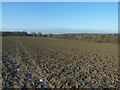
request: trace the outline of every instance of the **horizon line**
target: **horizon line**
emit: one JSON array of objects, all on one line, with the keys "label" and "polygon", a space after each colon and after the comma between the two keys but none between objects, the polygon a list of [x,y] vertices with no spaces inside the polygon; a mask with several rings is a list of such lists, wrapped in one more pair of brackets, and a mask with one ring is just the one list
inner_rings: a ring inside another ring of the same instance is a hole
[{"label": "horizon line", "polygon": [[[72,32],[60,33],[43,33],[41,31],[40,33],[45,34],[119,34],[119,32],[115,33],[117,32],[112,33],[114,32],[105,32],[107,33],[103,32]],[[0,32],[4,33],[2,32],[27,32],[28,34],[33,33],[33,32],[29,32],[25,31],[0,31]],[[38,32],[35,32],[34,33],[38,34],[40,32]]]}]

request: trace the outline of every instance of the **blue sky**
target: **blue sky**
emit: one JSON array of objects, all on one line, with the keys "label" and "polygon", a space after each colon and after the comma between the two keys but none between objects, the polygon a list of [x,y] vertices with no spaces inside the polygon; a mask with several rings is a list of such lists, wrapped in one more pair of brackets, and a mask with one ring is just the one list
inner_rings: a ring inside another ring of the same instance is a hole
[{"label": "blue sky", "polygon": [[36,32],[49,33],[93,33],[117,33],[118,31],[118,3],[116,2],[4,2],[2,5],[2,21],[3,27],[2,25],[3,30],[9,31],[7,30],[18,31]]}]

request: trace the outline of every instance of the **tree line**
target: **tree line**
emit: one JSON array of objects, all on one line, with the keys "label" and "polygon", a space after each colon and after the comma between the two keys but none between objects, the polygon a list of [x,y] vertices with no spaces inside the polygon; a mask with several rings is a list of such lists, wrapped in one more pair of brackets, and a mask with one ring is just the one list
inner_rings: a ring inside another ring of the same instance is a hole
[{"label": "tree line", "polygon": [[92,41],[102,43],[100,42],[114,43],[118,43],[118,34],[98,34],[86,33],[74,34],[76,33],[71,34],[67,33],[69,34],[50,34],[52,33],[47,34],[43,34],[40,32],[36,33],[34,32],[30,33],[24,32],[0,32],[0,35],[3,36],[26,36],[41,37],[55,38],[68,39],[82,40],[85,41]]},{"label": "tree line", "polygon": [[27,36],[40,37],[52,37],[54,35],[50,33],[51,34],[43,34],[40,32],[36,33],[34,32],[30,33],[24,32],[0,32],[0,36]]},{"label": "tree line", "polygon": [[78,34],[64,34],[56,35],[55,37],[61,38],[72,39],[80,40],[85,41],[90,41],[102,43],[102,42],[109,43],[118,43],[118,34],[100,34],[86,33],[82,33]]}]

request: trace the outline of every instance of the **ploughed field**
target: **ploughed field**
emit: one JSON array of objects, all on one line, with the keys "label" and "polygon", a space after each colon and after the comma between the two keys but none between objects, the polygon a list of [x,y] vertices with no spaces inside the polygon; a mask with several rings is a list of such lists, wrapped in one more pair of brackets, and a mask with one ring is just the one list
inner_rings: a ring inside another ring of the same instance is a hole
[{"label": "ploughed field", "polygon": [[2,57],[2,71],[3,83],[3,87],[10,88],[26,88],[24,87],[31,88],[76,88],[99,88],[97,87],[106,88],[114,88],[118,87],[118,70],[117,72],[118,66],[118,46],[114,44],[102,43],[89,42],[76,40],[71,40],[59,39],[51,38],[29,37],[3,37],[3,41],[2,50],[3,48]]}]

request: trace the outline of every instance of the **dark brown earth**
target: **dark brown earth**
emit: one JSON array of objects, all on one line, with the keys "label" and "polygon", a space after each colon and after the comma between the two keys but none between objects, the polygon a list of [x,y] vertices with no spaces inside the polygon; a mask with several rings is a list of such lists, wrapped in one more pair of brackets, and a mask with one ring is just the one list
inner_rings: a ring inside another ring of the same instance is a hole
[{"label": "dark brown earth", "polygon": [[30,88],[69,88],[73,87],[80,88],[117,88],[118,86],[118,46],[114,44],[103,43],[87,42],[88,41],[70,40],[60,39],[33,37],[3,37],[3,48],[2,65],[3,87],[10,88],[21,88],[25,87]]}]

